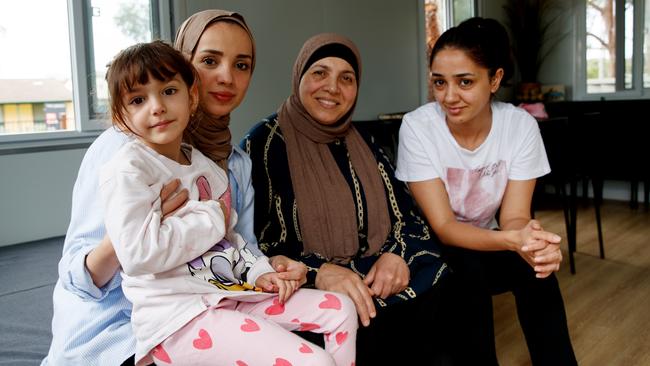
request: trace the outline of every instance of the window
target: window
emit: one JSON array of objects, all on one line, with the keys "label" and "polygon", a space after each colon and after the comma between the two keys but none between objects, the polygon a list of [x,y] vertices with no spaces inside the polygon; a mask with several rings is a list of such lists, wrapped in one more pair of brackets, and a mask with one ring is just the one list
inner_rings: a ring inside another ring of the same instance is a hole
[{"label": "window", "polygon": [[650,1],[618,0],[586,0],[581,3],[580,13],[584,15],[582,33],[579,37],[579,49],[584,50],[578,57],[581,62],[578,67],[577,88],[577,99],[593,99],[603,97],[611,98],[624,97],[640,97],[650,94],[644,88],[650,88],[650,52],[648,36],[650,25]]},{"label": "window", "polygon": [[[430,52],[439,36],[447,29],[458,24],[468,18],[475,16],[477,5],[475,0],[424,0],[424,9],[426,40],[426,63],[428,71],[428,63]],[[427,92],[429,101],[433,99],[432,92],[432,82],[429,74],[427,71],[428,79],[428,87]]]},{"label": "window", "polygon": [[96,130],[105,127],[105,116],[107,101],[107,89],[104,79],[107,64],[118,51],[129,45],[160,37],[158,18],[160,8],[157,0],[22,0],[0,2],[0,49],[7,50],[0,59],[0,142],[8,142],[80,136],[80,132]]},{"label": "window", "polygon": [[91,30],[93,47],[89,51],[87,55],[92,77],[90,81],[91,91],[91,116],[95,118],[103,116],[107,111],[108,92],[105,77],[107,65],[116,53],[127,46],[140,42],[146,42],[152,40],[152,20],[149,0],[131,0],[127,1],[103,0],[91,0],[91,9],[89,10],[92,26]]},{"label": "window", "polygon": [[[47,124],[43,118],[45,114],[44,107],[48,102],[72,103],[71,64],[68,36],[67,7],[66,0],[25,0],[0,2],[0,49],[12,52],[4,52],[0,60],[0,107],[3,117],[3,127],[0,134],[12,134],[47,131],[49,129],[61,129],[58,119]],[[70,122],[65,129],[74,130],[76,125]],[[71,107],[70,121],[74,121],[74,114]]]}]

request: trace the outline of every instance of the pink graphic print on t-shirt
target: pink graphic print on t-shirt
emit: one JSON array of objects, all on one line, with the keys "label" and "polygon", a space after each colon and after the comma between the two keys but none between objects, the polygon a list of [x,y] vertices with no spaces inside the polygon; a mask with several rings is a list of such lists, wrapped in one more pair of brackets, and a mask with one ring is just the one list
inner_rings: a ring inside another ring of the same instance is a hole
[{"label": "pink graphic print on t-shirt", "polygon": [[497,162],[488,164],[480,168],[469,170],[454,168],[447,168],[447,188],[452,209],[457,219],[461,222],[466,222],[478,227],[489,228],[502,199],[507,182],[506,162],[501,160]]}]

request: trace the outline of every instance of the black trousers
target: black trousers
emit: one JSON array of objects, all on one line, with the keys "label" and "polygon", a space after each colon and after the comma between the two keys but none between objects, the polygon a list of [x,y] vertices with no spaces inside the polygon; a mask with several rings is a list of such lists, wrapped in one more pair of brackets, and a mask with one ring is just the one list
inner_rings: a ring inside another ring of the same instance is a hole
[{"label": "black trousers", "polygon": [[442,320],[444,316],[441,311],[443,304],[442,300],[445,295],[447,281],[443,280],[430,290],[414,299],[395,304],[385,308],[377,307],[378,313],[367,328],[360,325],[357,338],[357,366],[380,365],[447,365],[447,348],[444,344],[447,337]]},{"label": "black trousers", "polygon": [[498,365],[496,354],[494,331],[492,295],[510,291],[514,294],[519,321],[523,331],[533,365],[551,365],[556,366],[577,365],[569,334],[564,306],[557,279],[554,274],[544,279],[536,278],[533,268],[516,253],[508,251],[488,252],[476,251],[452,247],[445,247],[445,259],[452,269],[451,282],[445,304],[445,312],[450,315],[448,324],[452,345],[454,365]]},{"label": "black trousers", "polygon": [[[442,324],[442,298],[445,294],[447,281],[442,280],[436,287],[416,298],[383,308],[375,304],[378,312],[376,317],[372,319],[369,326],[365,327],[360,324],[357,334],[357,355],[355,365],[360,366],[399,365],[429,365],[436,366],[451,365],[450,357],[444,344],[448,338]],[[295,332],[304,338],[318,345],[323,346],[322,334],[303,332]]]}]

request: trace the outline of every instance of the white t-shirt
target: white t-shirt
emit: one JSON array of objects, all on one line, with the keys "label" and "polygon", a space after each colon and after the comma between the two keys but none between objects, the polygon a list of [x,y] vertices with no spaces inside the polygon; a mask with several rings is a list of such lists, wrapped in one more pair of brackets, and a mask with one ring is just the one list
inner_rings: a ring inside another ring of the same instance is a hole
[{"label": "white t-shirt", "polygon": [[445,115],[438,103],[434,102],[425,105],[405,115],[400,129],[396,176],[400,180],[410,182],[440,178],[444,184],[447,191],[452,209],[458,221],[468,223],[478,227],[492,229],[497,227],[495,215],[501,203],[508,180],[527,180],[537,178],[551,172],[543,143],[536,120],[524,110],[507,103],[493,102],[491,106],[493,119],[491,129],[484,142],[472,152],[460,146],[452,135],[446,123]]}]

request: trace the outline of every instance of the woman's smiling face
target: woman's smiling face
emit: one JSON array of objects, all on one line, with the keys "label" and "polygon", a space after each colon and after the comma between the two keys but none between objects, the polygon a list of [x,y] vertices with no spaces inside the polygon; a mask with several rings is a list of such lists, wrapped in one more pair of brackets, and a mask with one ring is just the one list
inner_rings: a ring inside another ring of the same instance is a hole
[{"label": "woman's smiling face", "polygon": [[302,76],[299,86],[299,98],[308,113],[318,122],[324,125],[331,125],[337,123],[342,117],[348,113],[356,101],[358,86],[355,72],[351,65],[342,58],[334,57],[326,57],[313,63]]}]

